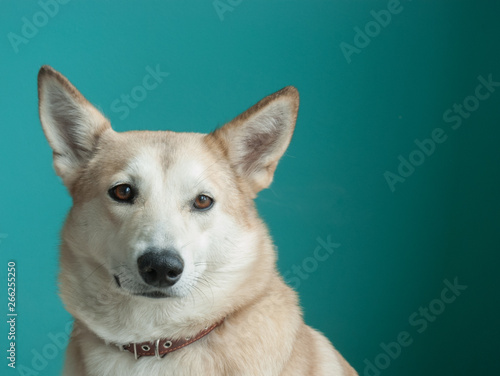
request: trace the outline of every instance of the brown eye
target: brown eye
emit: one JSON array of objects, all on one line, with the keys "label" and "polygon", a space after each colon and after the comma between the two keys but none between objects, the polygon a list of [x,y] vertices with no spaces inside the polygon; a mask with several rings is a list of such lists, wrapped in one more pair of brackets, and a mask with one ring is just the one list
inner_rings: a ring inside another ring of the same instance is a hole
[{"label": "brown eye", "polygon": [[212,207],[213,203],[213,199],[206,195],[201,194],[197,196],[193,204],[194,208],[198,210],[206,210]]},{"label": "brown eye", "polygon": [[126,184],[120,184],[110,189],[109,192],[110,197],[119,202],[125,202],[130,203],[134,200],[135,195],[134,191],[130,185]]}]

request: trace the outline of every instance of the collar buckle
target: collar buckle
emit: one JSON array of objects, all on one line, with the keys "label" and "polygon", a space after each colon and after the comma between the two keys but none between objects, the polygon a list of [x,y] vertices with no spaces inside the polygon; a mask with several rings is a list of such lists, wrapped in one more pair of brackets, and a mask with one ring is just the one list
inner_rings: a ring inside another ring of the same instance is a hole
[{"label": "collar buckle", "polygon": [[162,357],[159,352],[159,347],[160,339],[157,339],[155,342],[155,356],[157,359],[161,359]]}]

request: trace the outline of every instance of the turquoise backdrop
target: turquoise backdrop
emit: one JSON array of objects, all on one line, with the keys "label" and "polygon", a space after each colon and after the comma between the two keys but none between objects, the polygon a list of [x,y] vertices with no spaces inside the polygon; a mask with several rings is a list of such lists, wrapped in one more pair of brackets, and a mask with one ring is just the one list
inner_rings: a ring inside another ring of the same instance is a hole
[{"label": "turquoise backdrop", "polygon": [[[500,202],[499,198],[500,88],[500,3],[496,1],[448,1],[386,0],[380,1],[314,0],[104,1],[54,0],[26,1],[0,0],[0,284],[2,353],[0,375],[59,375],[69,319],[57,295],[58,233],[72,201],[52,169],[52,156],[38,121],[36,77],[40,65],[48,63],[68,77],[92,103],[103,111],[118,131],[141,129],[208,132],[232,118],[263,97],[289,84],[300,90],[301,103],[295,136],[277,171],[273,186],[260,194],[256,201],[279,250],[278,266],[290,284],[299,291],[307,323],[324,332],[361,375],[491,375],[500,373],[498,347]],[[7,262],[16,261],[16,369],[9,368],[8,315]],[[143,80],[151,69],[161,72],[156,84],[144,88]]]}]

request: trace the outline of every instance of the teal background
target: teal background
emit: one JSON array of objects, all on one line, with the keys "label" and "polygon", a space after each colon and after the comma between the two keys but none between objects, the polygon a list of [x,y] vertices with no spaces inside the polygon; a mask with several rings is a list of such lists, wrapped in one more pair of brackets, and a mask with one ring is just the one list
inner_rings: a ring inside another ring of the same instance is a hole
[{"label": "teal background", "polygon": [[[355,26],[363,30],[373,19],[371,12],[387,8],[389,1],[318,1],[220,0],[232,9],[219,16],[212,1],[68,1],[15,52],[8,33],[22,35],[23,17],[30,20],[43,9],[37,1],[1,1],[0,21],[0,278],[1,314],[7,313],[7,261],[17,262],[17,369],[10,369],[4,356],[0,362],[0,375],[59,375],[63,357],[64,328],[70,320],[57,295],[58,233],[72,201],[52,169],[51,151],[41,131],[37,110],[36,74],[41,64],[49,64],[67,76],[85,96],[108,116],[116,130],[149,129],[207,132],[224,123],[266,95],[288,85],[295,85],[301,93],[301,106],[293,142],[279,166],[271,189],[262,192],[256,201],[279,250],[279,268],[299,292],[307,323],[324,332],[361,375],[449,375],[498,374],[499,248],[499,195],[500,87],[495,89],[455,131],[442,115],[476,91],[479,75],[500,82],[500,4],[496,1],[401,1],[402,12],[392,15],[390,22],[348,61],[340,48],[342,42],[354,45]],[[383,175],[387,170],[397,174],[400,154],[406,159],[417,148],[413,140],[430,138],[434,129],[441,128],[448,137],[392,192]],[[140,85],[148,67],[158,66],[170,75],[126,116],[111,109],[111,103]],[[468,287],[438,315],[416,326],[408,321],[423,306],[441,310],[439,301],[446,282],[455,280]],[[313,261],[319,238],[341,244],[326,261]],[[392,358],[381,353],[405,331],[413,342],[399,351],[392,345]],[[8,325],[0,325],[2,354],[6,355]],[[378,361],[378,371],[365,367]],[[303,269],[300,279],[293,266]]]}]

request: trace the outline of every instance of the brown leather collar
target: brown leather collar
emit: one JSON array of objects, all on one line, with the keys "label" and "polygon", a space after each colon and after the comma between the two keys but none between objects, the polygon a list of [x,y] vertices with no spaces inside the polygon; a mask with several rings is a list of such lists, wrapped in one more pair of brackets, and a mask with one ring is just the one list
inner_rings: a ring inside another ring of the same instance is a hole
[{"label": "brown leather collar", "polygon": [[124,345],[117,345],[121,351],[129,350],[135,357],[137,359],[143,356],[154,356],[159,359],[169,353],[184,347],[200,339],[208,334],[217,327],[223,323],[224,319],[223,319],[209,327],[207,327],[195,336],[178,339],[172,339],[164,338],[158,339],[152,342],[148,341],[139,343],[131,343]]}]

